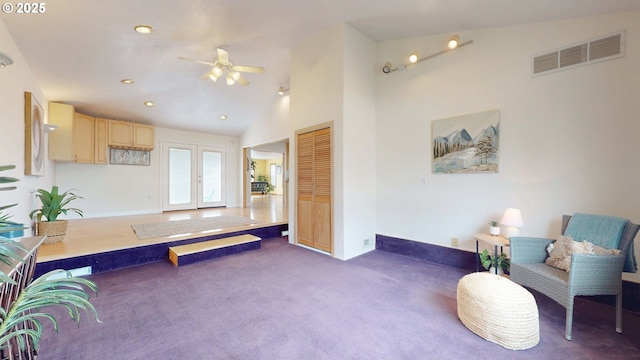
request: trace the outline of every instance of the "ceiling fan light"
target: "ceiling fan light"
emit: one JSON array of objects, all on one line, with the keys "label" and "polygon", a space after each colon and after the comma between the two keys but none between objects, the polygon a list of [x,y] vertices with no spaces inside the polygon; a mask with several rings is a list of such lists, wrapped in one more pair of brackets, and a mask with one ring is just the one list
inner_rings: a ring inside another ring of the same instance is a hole
[{"label": "ceiling fan light", "polygon": [[234,81],[238,81],[240,77],[240,73],[236,71],[231,71],[230,74]]},{"label": "ceiling fan light", "polygon": [[213,67],[212,72],[212,73],[216,78],[221,76],[223,72],[222,68],[218,65],[217,65]]},{"label": "ceiling fan light", "polygon": [[458,35],[454,35],[449,41],[448,44],[448,48],[452,50],[456,48],[458,48],[457,47],[459,43],[459,37]]},{"label": "ceiling fan light", "polygon": [[231,73],[227,74],[226,79],[227,85],[234,85],[236,82],[235,78],[234,80],[231,74],[229,74]]}]

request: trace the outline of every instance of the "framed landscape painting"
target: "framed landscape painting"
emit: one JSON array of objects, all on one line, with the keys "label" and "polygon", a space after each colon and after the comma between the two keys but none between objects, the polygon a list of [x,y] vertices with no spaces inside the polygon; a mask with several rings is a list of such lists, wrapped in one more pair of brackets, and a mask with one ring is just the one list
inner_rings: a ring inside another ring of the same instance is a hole
[{"label": "framed landscape painting", "polygon": [[499,125],[500,121],[499,110],[486,111],[432,121],[432,136],[433,154],[432,169],[433,173],[447,173],[451,174],[462,173],[497,173],[499,169]]}]

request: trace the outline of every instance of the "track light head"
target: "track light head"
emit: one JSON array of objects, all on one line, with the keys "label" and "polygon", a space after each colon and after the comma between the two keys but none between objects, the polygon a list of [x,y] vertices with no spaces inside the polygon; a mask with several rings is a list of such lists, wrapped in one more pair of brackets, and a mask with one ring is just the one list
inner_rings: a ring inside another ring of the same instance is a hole
[{"label": "track light head", "polygon": [[458,35],[454,35],[449,41],[448,44],[448,48],[452,50],[458,47],[459,43],[459,37]]},{"label": "track light head", "polygon": [[0,53],[0,68],[3,68],[9,65],[13,64],[13,60],[8,56],[2,53]]},{"label": "track light head", "polygon": [[419,52],[417,51],[415,51],[411,53],[409,57],[409,61],[411,64],[415,64],[419,59]]}]

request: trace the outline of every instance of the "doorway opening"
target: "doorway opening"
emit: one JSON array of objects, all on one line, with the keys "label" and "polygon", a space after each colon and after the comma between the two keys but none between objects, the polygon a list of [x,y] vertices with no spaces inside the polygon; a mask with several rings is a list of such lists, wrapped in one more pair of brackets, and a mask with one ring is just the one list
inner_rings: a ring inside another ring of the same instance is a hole
[{"label": "doorway opening", "polygon": [[264,207],[267,203],[272,207],[283,207],[283,212],[288,213],[289,183],[288,175],[289,153],[289,142],[287,138],[276,142],[264,144],[248,147],[243,149],[245,165],[243,174],[243,201],[244,207]]}]

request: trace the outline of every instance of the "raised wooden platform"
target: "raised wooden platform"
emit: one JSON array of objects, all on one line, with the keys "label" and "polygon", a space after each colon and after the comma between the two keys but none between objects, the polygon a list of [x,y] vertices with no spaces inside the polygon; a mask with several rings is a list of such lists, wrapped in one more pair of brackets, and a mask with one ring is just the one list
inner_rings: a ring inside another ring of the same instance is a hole
[{"label": "raised wooden platform", "polygon": [[169,247],[169,259],[174,265],[178,266],[185,265],[200,261],[219,257],[237,253],[261,248],[261,238],[248,234],[242,235],[184,245]]},{"label": "raised wooden platform", "polygon": [[[53,269],[74,269],[90,267],[91,274],[168,260],[168,248],[247,234],[266,239],[282,236],[282,232],[288,230],[287,207],[280,196],[254,196],[251,208],[217,208],[177,211],[154,214],[69,220],[69,227],[64,241],[56,244],[42,246],[37,258],[36,277]],[[139,240],[130,225],[156,222],[189,219],[224,215],[249,217],[260,223],[221,230],[217,229],[178,235]]]}]

